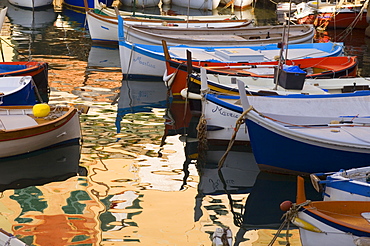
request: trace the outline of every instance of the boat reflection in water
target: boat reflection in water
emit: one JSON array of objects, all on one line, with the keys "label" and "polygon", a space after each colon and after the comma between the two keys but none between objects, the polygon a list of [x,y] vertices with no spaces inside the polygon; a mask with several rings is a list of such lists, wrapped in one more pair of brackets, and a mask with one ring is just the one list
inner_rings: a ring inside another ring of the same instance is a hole
[{"label": "boat reflection in water", "polygon": [[19,156],[0,159],[0,192],[9,189],[21,189],[30,186],[42,185],[51,182],[58,181],[62,181],[79,174],[86,176],[86,170],[79,166],[80,152],[80,144],[70,144],[51,148],[43,150],[35,151],[31,153],[25,154]]},{"label": "boat reflection in water", "polygon": [[123,117],[128,114],[132,114],[142,112],[152,112],[153,108],[166,108],[169,98],[168,99],[167,89],[163,81],[152,81],[154,82],[143,81],[123,80],[119,95],[116,122],[117,133],[121,133],[121,122]]},{"label": "boat reflection in water", "polygon": [[22,8],[15,6],[11,4],[7,4],[8,8],[7,12],[7,16],[12,24],[15,26],[15,30],[19,31],[23,33],[32,34],[40,34],[45,31],[45,29],[54,23],[57,18],[57,14],[54,10],[54,8],[52,5],[36,9],[35,10]]},{"label": "boat reflection in water", "polygon": [[[84,233],[72,232],[68,229],[61,226],[70,220],[71,226],[76,223],[82,223],[82,218],[76,219],[74,214],[82,213],[84,206],[78,202],[84,200],[84,196],[83,192],[71,187],[65,188],[67,180],[75,178],[75,180],[87,175],[87,170],[83,167],[79,166],[80,154],[80,144],[68,144],[52,148],[36,151],[16,157],[8,158],[4,158],[0,160],[0,189],[3,194],[3,207],[2,211],[6,213],[9,208],[12,213],[7,216],[8,220],[12,221],[12,228],[6,229],[28,245],[66,245],[67,241],[79,236],[86,234]],[[51,235],[59,235],[55,238]]]},{"label": "boat reflection in water", "polygon": [[117,46],[99,45],[93,45],[90,50],[88,60],[88,67],[91,68],[97,67],[100,68],[120,68],[121,66],[120,67],[119,51]]},{"label": "boat reflection in water", "polygon": [[[226,191],[231,194],[245,194],[250,192],[256,180],[259,170],[254,158],[253,154],[248,146],[235,146],[229,150],[223,163],[219,162],[226,152],[226,146],[222,146],[208,145],[206,153],[206,158],[205,165],[198,167],[200,175],[200,178],[198,188],[198,192],[204,195],[209,195],[226,194]],[[187,146],[192,146],[193,143],[188,143]]]},{"label": "boat reflection in water", "polygon": [[[296,198],[296,189],[297,175],[289,175],[265,172],[261,171],[258,175],[244,206],[244,211],[242,219],[242,225],[236,235],[236,241],[242,241],[244,235],[249,231],[264,229],[278,230],[283,222],[282,217],[285,212],[280,209],[280,204],[285,201],[288,200],[295,202]],[[322,194],[318,193],[311,185],[307,185],[306,190],[307,200],[322,200]],[[309,177],[305,177],[306,183],[310,183]],[[284,226],[282,233],[285,233],[285,228]],[[300,238],[294,238],[297,242]]]},{"label": "boat reflection in water", "polygon": [[[283,222],[282,218],[284,211],[280,210],[280,204],[284,201],[289,200],[294,202],[296,194],[296,175],[290,175],[265,172],[260,171],[252,153],[250,146],[246,145],[234,145],[227,153],[226,158],[222,161],[227,149],[224,142],[218,142],[214,141],[207,143],[206,147],[202,146],[198,133],[196,129],[199,121],[198,117],[193,116],[190,121],[186,132],[183,133],[183,140],[185,144],[186,163],[184,165],[184,187],[188,176],[186,171],[190,165],[195,164],[197,168],[199,176],[199,181],[197,189],[198,193],[195,199],[194,216],[194,221],[199,221],[203,219],[205,208],[209,214],[213,214],[212,220],[223,228],[230,227],[234,236],[235,241],[234,245],[238,245],[247,240],[259,242],[266,241],[270,241]],[[322,195],[315,190],[312,186],[307,186],[306,190],[307,198],[313,200],[322,200]],[[291,242],[299,242],[298,229],[289,235]],[[233,224],[224,220],[223,215],[232,214],[233,220]],[[225,196],[229,203],[230,207],[225,207],[221,201],[225,201]],[[277,239],[285,241],[285,236],[281,239]],[[308,176],[306,182],[310,182]],[[220,176],[219,169],[223,175]],[[222,164],[221,168],[218,167]]]}]

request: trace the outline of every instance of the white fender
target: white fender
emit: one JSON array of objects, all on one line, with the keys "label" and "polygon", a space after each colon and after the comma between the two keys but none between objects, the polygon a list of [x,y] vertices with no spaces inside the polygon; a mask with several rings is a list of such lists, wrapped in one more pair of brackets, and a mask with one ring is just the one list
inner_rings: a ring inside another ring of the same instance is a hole
[{"label": "white fender", "polygon": [[201,100],[202,98],[203,97],[199,94],[194,93],[190,92],[188,92],[188,88],[183,88],[185,89],[182,89],[180,93],[183,98],[198,100]]},{"label": "white fender", "polygon": [[163,80],[165,83],[165,84],[168,88],[171,87],[172,84],[176,76],[177,72],[177,71],[173,73],[172,73],[169,75],[167,75],[167,69],[166,69],[163,76]]}]

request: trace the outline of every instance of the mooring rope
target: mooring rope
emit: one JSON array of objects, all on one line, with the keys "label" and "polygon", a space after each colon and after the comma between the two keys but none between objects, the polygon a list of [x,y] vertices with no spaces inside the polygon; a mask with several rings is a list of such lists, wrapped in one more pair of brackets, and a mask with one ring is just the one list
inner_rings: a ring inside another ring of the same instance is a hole
[{"label": "mooring rope", "polygon": [[267,245],[270,246],[272,246],[276,240],[279,236],[285,225],[287,225],[286,238],[286,242],[287,240],[286,246],[290,246],[289,237],[288,235],[289,233],[290,222],[295,218],[297,217],[298,212],[303,206],[307,206],[307,205],[312,202],[310,200],[306,200],[306,201],[300,204],[293,203],[290,209],[284,214],[283,214],[282,218],[284,218],[284,220],[278,230],[271,242]]},{"label": "mooring rope", "polygon": [[207,121],[203,113],[200,117],[198,124],[196,128],[197,132],[198,144],[198,160],[197,162],[198,166],[198,170],[201,170],[203,166],[204,168],[206,157],[206,152],[208,148],[207,141]]},{"label": "mooring rope", "polygon": [[218,164],[218,169],[221,169],[227,156],[235,141],[237,133],[241,125],[245,123],[245,115],[246,115],[252,110],[256,111],[257,112],[253,107],[254,106],[250,106],[247,110],[243,112],[237,120],[236,123],[233,134],[231,138],[226,151],[222,157],[221,158]]}]

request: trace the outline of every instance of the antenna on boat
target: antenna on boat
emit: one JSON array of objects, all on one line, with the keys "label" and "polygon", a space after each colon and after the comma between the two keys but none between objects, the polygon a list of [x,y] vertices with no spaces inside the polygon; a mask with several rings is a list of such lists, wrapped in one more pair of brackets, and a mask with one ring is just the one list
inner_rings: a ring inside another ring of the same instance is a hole
[{"label": "antenna on boat", "polygon": [[275,67],[274,72],[274,84],[275,82],[274,90],[277,90],[279,80],[280,70],[282,69],[283,65],[283,56],[284,48],[286,40],[286,24],[284,23],[283,27],[283,31],[282,42],[278,43],[278,48],[280,48],[279,59],[277,67]]},{"label": "antenna on boat", "polygon": [[[289,37],[290,29],[291,19],[290,21],[291,16],[289,14],[288,23],[288,30],[286,34],[284,32],[285,36],[286,46],[285,50],[285,54],[284,59],[288,59],[288,45]],[[291,13],[291,10],[292,0],[290,0],[289,3],[289,13]]]},{"label": "antenna on boat", "polygon": [[[282,42],[277,44],[280,49],[279,59],[277,68],[274,71],[274,81],[275,85],[274,90],[276,90],[278,86],[280,73],[280,70],[283,69],[283,65],[285,64],[285,60],[287,59],[288,55],[288,46],[290,27],[290,14],[289,16],[288,23],[288,27],[286,27],[286,23],[284,23],[283,28],[282,38]],[[291,11],[291,4],[292,4],[291,0],[289,2],[289,11]],[[285,48],[285,56],[283,53]],[[280,48],[279,46],[280,44]]]}]

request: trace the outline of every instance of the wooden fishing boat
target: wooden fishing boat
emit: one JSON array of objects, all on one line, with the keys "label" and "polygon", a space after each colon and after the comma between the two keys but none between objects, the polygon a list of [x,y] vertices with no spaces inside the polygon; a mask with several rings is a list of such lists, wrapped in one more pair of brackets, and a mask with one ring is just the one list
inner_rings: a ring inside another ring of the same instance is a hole
[{"label": "wooden fishing boat", "polygon": [[369,182],[370,176],[370,166],[365,166],[367,167],[354,168],[347,170],[342,169],[338,172],[324,173],[315,173],[310,175],[312,183],[315,188],[318,192],[322,192],[325,201],[370,201],[370,186]]},{"label": "wooden fishing boat", "polygon": [[1,245],[16,246],[28,246],[24,242],[19,239],[12,234],[8,232],[1,228],[0,229],[0,243]]},{"label": "wooden fishing boat", "polygon": [[[304,97],[299,95],[277,96],[259,97],[261,96],[249,96],[248,100],[255,105],[256,108],[265,115],[281,121],[285,121],[292,124],[303,125],[315,125],[326,124],[333,120],[342,121],[351,119],[346,117],[340,117],[344,115],[354,115],[356,110],[341,106],[345,105],[358,106],[356,100],[363,101],[364,105],[369,98],[367,91],[360,97],[361,93],[356,93],[345,93],[346,97],[342,98],[338,94],[333,97],[327,94],[323,95],[304,95]],[[207,140],[219,140],[229,142],[236,128],[235,127],[237,120],[244,111],[240,104],[240,96],[222,95],[207,93],[202,103],[202,113],[207,120]],[[240,129],[236,135],[236,142],[245,143],[251,141],[245,125],[240,125]],[[328,108],[320,108],[320,104],[324,102],[328,104]],[[286,106],[294,103],[294,109]],[[334,108],[339,105],[343,108]],[[362,113],[366,113],[365,109]]]},{"label": "wooden fishing boat", "polygon": [[366,18],[367,12],[366,5],[363,3],[366,1],[322,1],[310,1],[298,4],[297,6],[297,10],[290,19],[292,21],[301,24],[313,24],[321,29],[332,28],[358,28],[363,29],[367,27],[368,25]]},{"label": "wooden fishing boat", "polygon": [[[200,29],[194,28],[178,27],[174,28],[158,27],[154,28],[150,26],[140,25],[130,25],[129,29],[125,32],[126,41],[134,43],[161,45],[163,39],[171,46],[182,44],[182,45],[203,46],[225,46],[226,42],[229,46],[257,45],[275,43],[281,42],[285,26],[281,25],[275,26],[254,26],[248,25],[244,27],[230,28],[208,28]],[[295,25],[290,27],[289,34],[289,43],[299,43],[312,42],[314,36],[315,30],[312,25]]]},{"label": "wooden fishing boat", "polygon": [[[166,20],[172,21],[173,20],[222,20],[235,19],[237,18],[234,14],[216,15],[200,15],[192,14],[188,15],[187,7],[185,14],[178,14],[174,15],[172,11],[170,16],[165,14],[166,13],[161,13],[161,15],[149,14],[138,12],[134,12],[119,10],[119,14],[123,17],[127,16],[131,16],[139,18],[150,18]],[[95,0],[95,8],[99,13],[110,16],[116,17],[117,15],[116,10],[97,0]],[[174,9],[179,6],[171,6],[171,10]],[[237,17],[240,19],[245,19],[245,17],[243,18]],[[162,10],[163,10],[165,6],[162,6]],[[182,6],[178,8],[183,9]],[[177,12],[176,10],[173,12]]]},{"label": "wooden fishing boat", "polygon": [[[166,19],[154,17],[123,17],[124,21],[127,26],[126,31],[131,32],[131,27],[134,26],[138,27],[143,26],[148,26],[149,28],[158,29],[156,28],[165,29],[171,31],[179,29],[184,30],[185,28],[189,28],[194,31],[201,32],[205,31],[207,29],[219,28],[223,27],[234,28],[239,28],[247,26],[252,22],[244,20],[184,20],[180,20],[177,18],[171,20],[167,18]],[[93,42],[118,42],[118,22],[117,17],[109,16],[98,13],[98,10],[87,10],[86,15],[90,36]]]},{"label": "wooden fishing boat", "polygon": [[53,1],[54,0],[31,0],[33,1],[25,0],[7,0],[13,5],[18,6],[20,7],[33,9],[34,8],[39,8],[47,6],[52,5]]},{"label": "wooden fishing boat", "polygon": [[[368,122],[369,109],[366,104],[350,109],[353,113],[358,110],[364,110],[362,114],[337,114],[336,119],[320,123],[321,120],[333,114],[331,113],[326,114],[319,112],[323,109],[330,111],[337,112],[338,108],[344,109],[349,105],[340,103],[331,95],[319,96],[314,95],[309,98],[316,98],[321,97],[322,99],[317,101],[320,105],[316,105],[315,109],[320,121],[314,122],[316,120],[306,117],[309,110],[297,103],[305,101],[298,100],[293,103],[287,101],[279,106],[288,108],[290,114],[294,113],[293,117],[286,118],[281,115],[268,117],[258,111],[259,106],[257,104],[251,111],[250,107],[254,104],[248,102],[248,98],[243,93],[241,98],[244,111],[248,110],[246,117],[246,123],[248,130],[249,137],[253,152],[260,169],[278,172],[292,172],[305,173],[328,172],[342,168],[345,169],[367,166],[367,159],[370,155],[370,145],[367,139],[370,137],[370,128]],[[349,93],[338,94],[349,102],[357,97],[348,97]],[[244,89],[244,85],[238,82],[240,91]],[[367,94],[370,92],[364,91],[354,93]],[[323,100],[323,97],[329,98],[329,100]],[[331,100],[333,104],[330,107],[329,103]]]},{"label": "wooden fishing boat", "polygon": [[349,246],[368,245],[370,236],[369,209],[370,205],[370,201],[310,201],[306,199],[304,188],[304,182],[302,177],[297,177],[297,197],[296,202],[289,210],[290,215],[287,219],[295,225],[299,227],[300,237],[302,246],[321,245]]},{"label": "wooden fishing boat", "polygon": [[[37,88],[37,91],[40,95],[42,99],[42,102],[48,102],[49,98],[48,70],[48,63],[35,61],[18,61],[14,62],[0,62],[0,77],[21,76],[32,76],[32,79],[35,84]],[[41,102],[39,97],[37,97],[38,102]]]},{"label": "wooden fishing boat", "polygon": [[0,135],[0,146],[2,150],[0,154],[0,158],[8,157],[22,154],[69,142],[78,142],[81,136],[79,118],[77,109],[73,107],[67,107],[53,106],[48,114],[48,109],[42,109],[47,105],[37,106],[0,106],[0,113],[1,130]]},{"label": "wooden fishing boat", "polygon": [[[346,119],[341,116],[346,115],[356,115],[360,107],[362,108],[361,115],[368,115],[368,109],[366,105],[369,98],[370,92],[366,91],[342,94],[329,94],[323,91],[314,93],[310,95],[300,94],[300,92],[312,92],[310,86],[305,88],[306,84],[302,91],[298,90],[290,90],[290,93],[285,91],[288,95],[278,95],[278,93],[260,92],[253,95],[265,95],[263,96],[249,96],[248,101],[252,104],[263,114],[276,119],[294,124],[311,125],[316,125],[326,124],[333,120],[342,121]],[[222,142],[229,142],[234,133],[237,120],[243,112],[243,108],[240,104],[240,99],[239,95],[223,95],[219,92],[213,93],[204,88],[208,86],[202,85],[201,91],[208,91],[200,97],[199,93],[197,100],[192,100],[192,94],[184,95],[188,97],[190,107],[193,115],[198,114],[202,114],[206,120],[207,140]],[[236,134],[235,142],[244,144],[250,141],[246,126],[242,124]],[[249,87],[243,85],[247,95],[250,95]],[[282,90],[278,86],[277,91]],[[326,107],[320,106],[325,103]],[[238,80],[238,83],[244,83]],[[356,104],[361,101],[360,105]],[[294,105],[289,107],[286,105]]]},{"label": "wooden fishing boat", "polygon": [[[267,44],[265,45],[227,46],[220,47],[206,46],[192,46],[184,45],[168,46],[168,50],[170,54],[171,58],[181,61],[186,61],[188,49],[192,54],[192,61],[196,63],[206,61],[220,62],[234,64],[245,62],[251,62],[274,61],[279,57],[280,49],[277,44]],[[135,79],[155,79],[162,78],[165,73],[165,57],[162,45],[148,45],[128,42],[125,38],[123,20],[119,17],[119,29],[118,33],[121,65],[124,78]],[[288,59],[301,59],[317,57],[336,56],[342,55],[343,51],[343,43],[337,43],[329,42],[327,43],[317,43],[289,44]]]},{"label": "wooden fishing boat", "polygon": [[[242,62],[237,65],[233,64],[208,61],[190,63],[171,58],[165,47],[166,67],[165,82],[171,80],[171,90],[173,95],[179,95],[186,86],[189,71],[200,73],[200,67],[205,67],[207,71],[207,74],[216,74],[232,76],[244,76],[268,78],[274,78],[275,68],[279,65],[279,61],[248,63],[244,63]],[[357,70],[358,62],[357,57],[339,56],[341,57],[326,57],[291,60],[286,60],[284,64],[297,66],[307,73],[305,78],[329,78],[352,77],[357,75]],[[191,65],[191,69],[187,67]]]},{"label": "wooden fishing boat", "polygon": [[211,10],[215,9],[219,6],[220,0],[192,0],[188,1],[178,0],[171,0],[171,4],[172,4],[183,7],[188,7],[194,9],[206,9]]},{"label": "wooden fishing boat", "polygon": [[16,76],[12,77],[0,77],[0,105],[4,106],[25,105],[33,105],[37,103],[36,98],[37,95],[35,91],[35,85],[33,81],[31,76]]}]

